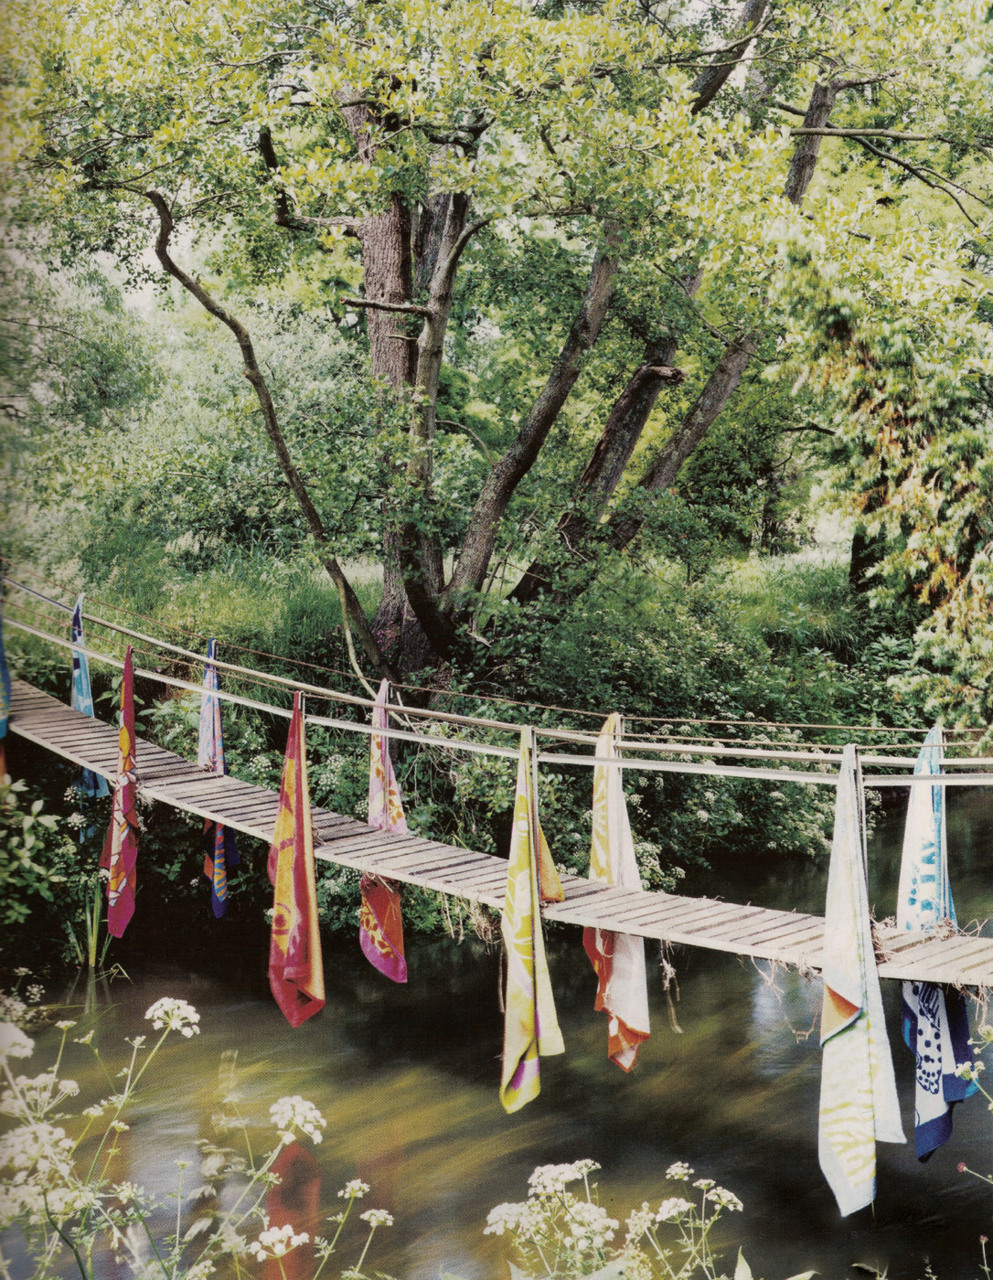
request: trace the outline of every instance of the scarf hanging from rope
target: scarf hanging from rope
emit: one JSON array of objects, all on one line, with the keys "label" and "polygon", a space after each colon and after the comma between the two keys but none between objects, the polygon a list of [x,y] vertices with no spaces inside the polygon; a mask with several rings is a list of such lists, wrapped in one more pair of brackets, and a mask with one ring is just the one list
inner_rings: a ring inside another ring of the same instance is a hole
[{"label": "scarf hanging from rope", "polygon": [[533,790],[528,730],[522,730],[507,883],[501,925],[507,960],[504,1045],[500,1099],[506,1111],[513,1113],[540,1093],[540,1056],[564,1053],[564,1046],[556,1015],[544,947],[540,911],[540,900],[562,900],[563,892],[539,823]]},{"label": "scarf hanging from rope", "polygon": [[[221,700],[217,695],[219,688],[218,671],[214,661],[217,645],[212,636],[208,642],[200,713],[197,763],[200,768],[216,774],[226,774],[226,768],[221,717]],[[211,903],[214,916],[218,919],[226,914],[229,901],[228,872],[240,863],[234,831],[222,824],[207,818],[204,824],[202,840],[204,856],[204,874],[211,882]]]},{"label": "scarf hanging from rope", "polygon": [[[952,1107],[977,1090],[976,1083],[956,1076],[956,1067],[972,1062],[968,1013],[964,996],[954,988],[921,981],[902,982],[902,1029],[904,1041],[915,1055],[915,1145],[917,1157],[923,1162],[952,1135]],[[911,785],[903,844],[897,908],[897,926],[908,930],[929,931],[943,922],[956,923],[948,872],[946,836],[946,810],[944,788],[938,785]],[[915,773],[934,774],[941,773],[942,729],[936,725],[928,734],[915,764]]]},{"label": "scarf hanging from rope", "polygon": [[121,938],[134,913],[136,885],[136,865],[138,842],[135,718],[134,707],[134,683],[132,650],[129,644],[126,652],[122,682],[118,766],[113,795],[111,818],[99,865],[109,872],[107,887],[108,908],[107,912],[108,932],[115,937]]},{"label": "scarf hanging from rope", "polygon": [[[404,948],[400,892],[393,883],[371,875],[363,875],[361,880],[360,945],[365,956],[376,969],[395,982],[407,982],[407,967]],[[408,828],[385,734],[388,722],[387,709],[390,683],[384,679],[380,686],[372,713],[372,725],[375,730],[370,739],[370,769],[368,811],[368,824],[377,829],[401,835],[407,834]]]},{"label": "scarf hanging from rope", "polygon": [[[644,938],[588,926],[583,933],[583,944],[599,981],[594,1008],[608,1013],[608,1057],[627,1072],[635,1065],[640,1044],[650,1036]],[[620,716],[615,712],[605,722],[596,746],[595,756],[619,760],[617,765],[595,765],[593,773],[593,827],[589,879],[634,890],[642,889],[624,794],[617,739],[621,727]]]},{"label": "scarf hanging from rope", "polygon": [[281,782],[279,809],[268,859],[268,873],[275,890],[270,945],[269,977],[273,995],[293,1028],[323,1009],[325,998],[323,967],[317,914],[314,851],[307,777],[305,728],[301,694],[296,691]]},{"label": "scarf hanging from rope", "polygon": [[875,1197],[876,1141],[904,1142],[873,944],[867,891],[865,838],[860,773],[856,749],[850,745],[844,748],[838,781],[834,831],[825,908],[823,967],[824,993],[821,1023],[822,1067],[819,1121],[819,1161],[843,1217],[869,1204]]}]

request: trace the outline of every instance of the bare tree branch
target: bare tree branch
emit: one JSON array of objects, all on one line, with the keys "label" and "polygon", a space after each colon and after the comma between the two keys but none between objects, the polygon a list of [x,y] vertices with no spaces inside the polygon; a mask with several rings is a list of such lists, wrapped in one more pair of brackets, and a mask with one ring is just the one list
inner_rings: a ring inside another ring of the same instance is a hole
[{"label": "bare tree branch", "polygon": [[149,190],[143,193],[158,213],[159,229],[154,250],[162,269],[175,279],[213,316],[229,328],[237,341],[242,357],[244,375],[253,387],[260,405],[265,429],[275,450],[282,471],[303,513],[312,537],[325,552],[323,563],[339,592],[346,610],[345,623],[350,623],[358,637],[367,658],[381,675],[395,678],[366,619],[363,608],[336,557],[329,553],[327,532],[300,473],[294,464],[280,426],[274,403],[264,375],[258,364],[250,334],[240,320],[222,306],[199,282],[180,267],[171,256],[170,241],[175,224],[168,202],[159,191]]},{"label": "bare tree branch", "polygon": [[352,296],[342,295],[340,300],[344,303],[358,307],[390,312],[395,312],[418,315],[428,317],[432,314],[431,307],[410,303],[357,298]]}]

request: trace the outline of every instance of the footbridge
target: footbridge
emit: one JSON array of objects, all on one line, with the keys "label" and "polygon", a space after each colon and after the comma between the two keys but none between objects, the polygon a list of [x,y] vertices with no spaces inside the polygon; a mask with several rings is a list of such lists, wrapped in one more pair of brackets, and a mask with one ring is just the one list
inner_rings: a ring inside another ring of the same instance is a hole
[{"label": "footbridge", "polygon": [[[673,944],[701,947],[818,971],[821,963],[824,923],[820,916],[660,892],[622,890],[563,873],[564,901],[543,907],[546,920],[619,931]],[[508,866],[505,859],[415,836],[386,834],[355,819],[314,806],[312,812],[316,859],[501,909]],[[227,775],[208,774],[191,761],[139,737],[136,750],[139,793],[145,797],[218,822],[267,842],[271,839],[278,809],[278,793]],[[752,777],[835,786],[837,757],[825,752],[790,751],[786,767],[771,751],[742,747],[642,741],[625,745],[624,768]],[[114,781],[118,759],[118,729],[81,713],[27,683],[13,681],[9,729],[15,735]],[[993,987],[993,939],[966,932],[943,936],[915,933],[881,925],[876,930],[879,976],[978,987]],[[865,754],[862,764],[901,772],[863,775],[865,786],[912,786],[938,781],[947,786],[993,784],[989,760],[957,760],[958,769],[932,777],[912,774],[913,756]],[[390,727],[388,736],[515,758],[516,750]],[[559,751],[537,751],[536,763],[596,763],[594,756],[561,754],[562,742],[580,746],[595,743],[595,736],[562,730]],[[73,647],[63,636],[8,618],[6,623],[59,646]],[[355,721],[308,715],[308,721],[369,734],[370,727]],[[198,687],[189,681],[140,668],[135,674],[198,693]],[[276,714],[289,714],[276,707],[224,692],[219,696]],[[467,720],[460,716],[431,713],[442,726]],[[122,666],[114,656],[84,649],[94,659]],[[372,700],[340,695],[343,700],[369,707]],[[218,661],[219,669],[247,670]],[[287,687],[302,687],[292,680],[281,680]],[[520,725],[501,726],[519,733]]]}]

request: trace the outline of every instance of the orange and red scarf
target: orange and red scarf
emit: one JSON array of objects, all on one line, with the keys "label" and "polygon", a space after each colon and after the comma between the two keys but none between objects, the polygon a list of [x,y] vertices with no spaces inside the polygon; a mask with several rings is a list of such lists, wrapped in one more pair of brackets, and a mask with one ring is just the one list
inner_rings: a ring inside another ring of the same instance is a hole
[{"label": "orange and red scarf", "polygon": [[280,788],[280,804],[268,860],[268,875],[275,889],[270,946],[269,976],[272,993],[291,1025],[295,1027],[321,1010],[325,1003],[323,968],[317,913],[314,850],[307,777],[305,731],[300,692],[296,692]]},{"label": "orange and red scarf", "polygon": [[99,865],[109,872],[107,887],[107,917],[108,933],[120,939],[135,912],[136,864],[138,839],[134,696],[132,648],[127,646],[121,690],[121,721],[119,733],[119,760],[113,795],[111,819]]}]

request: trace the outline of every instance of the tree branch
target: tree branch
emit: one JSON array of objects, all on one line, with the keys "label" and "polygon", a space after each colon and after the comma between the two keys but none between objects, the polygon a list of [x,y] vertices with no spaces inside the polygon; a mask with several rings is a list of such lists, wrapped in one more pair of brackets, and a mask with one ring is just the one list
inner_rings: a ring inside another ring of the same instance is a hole
[{"label": "tree branch", "polygon": [[342,295],[340,300],[344,303],[361,308],[365,308],[389,312],[396,312],[430,317],[432,313],[431,308],[417,304],[402,302],[392,302],[380,300],[364,299],[351,296]]},{"label": "tree branch", "polygon": [[180,267],[170,255],[170,241],[175,225],[168,202],[160,192],[148,189],[144,194],[158,213],[159,229],[154,248],[156,256],[164,271],[178,281],[201,305],[205,310],[230,329],[238,344],[242,357],[244,375],[255,391],[262,413],[265,429],[275,450],[281,469],[302,511],[311,535],[324,552],[323,563],[347,606],[347,618],[358,636],[366,657],[381,675],[395,678],[368,623],[361,605],[337,558],[329,552],[327,532],[298,470],[294,464],[280,427],[274,403],[267,383],[258,363],[250,335],[244,325],[221,305],[199,282]]},{"label": "tree branch", "polygon": [[762,28],[768,0],[745,0],[736,27],[743,34],[726,49],[719,51],[721,57],[729,53],[735,55],[726,61],[715,60],[700,72],[690,87],[696,96],[691,107],[691,113],[695,115],[705,109],[727,81],[747,50],[749,45]]},{"label": "tree branch", "polygon": [[[874,146],[866,138],[858,138],[854,140],[865,150],[883,161],[894,164],[908,172],[926,186],[943,194],[955,202],[965,218],[975,227],[979,225],[978,221],[971,216],[958,198],[945,184],[946,180],[925,166],[918,166],[900,157],[884,151]],[[987,202],[958,184],[950,182],[966,195],[987,207]],[[937,178],[934,182],[927,175]]]},{"label": "tree branch", "polygon": [[[275,225],[291,230],[302,231],[317,228],[339,228],[354,236],[363,219],[345,216],[317,217],[299,214],[291,208],[286,192],[281,186],[277,186],[275,206]],[[280,167],[270,130],[265,126],[259,132],[259,150],[267,169],[274,179],[278,178]]]},{"label": "tree branch", "polygon": [[480,591],[495,543],[496,528],[521,480],[532,467],[559,413],[581,372],[584,358],[597,341],[607,312],[619,259],[614,237],[608,232],[607,245],[595,255],[584,298],[555,365],[520,428],[516,439],[490,474],[475,505],[447,593],[455,599],[467,591]]},{"label": "tree branch", "polygon": [[790,134],[795,137],[808,136],[836,137],[856,139],[877,137],[902,141],[914,141],[918,142],[931,141],[949,141],[942,135],[914,134],[884,129],[863,128],[865,129],[828,127],[798,127],[790,130]]}]

